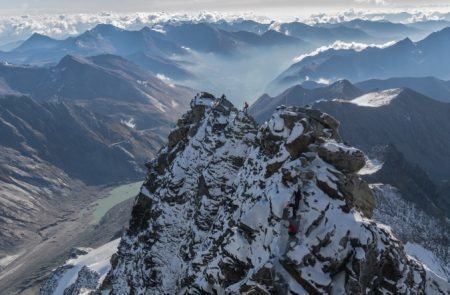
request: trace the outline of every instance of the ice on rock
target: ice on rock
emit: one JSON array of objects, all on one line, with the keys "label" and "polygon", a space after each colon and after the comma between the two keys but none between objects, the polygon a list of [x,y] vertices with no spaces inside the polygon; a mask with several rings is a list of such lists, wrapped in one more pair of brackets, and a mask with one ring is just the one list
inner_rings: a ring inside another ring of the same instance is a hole
[{"label": "ice on rock", "polygon": [[286,143],[290,144],[291,143],[296,139],[300,137],[303,133],[304,129],[303,125],[300,122],[296,122],[293,128],[292,129],[290,134],[286,142]]},{"label": "ice on rock", "polygon": [[96,249],[90,249],[88,253],[69,260],[55,271],[52,276],[43,286],[40,291],[40,295],[45,295],[52,294],[56,295],[65,294],[77,294],[76,290],[83,290],[88,293],[97,288],[102,283],[111,267],[110,258],[117,250],[120,239],[116,239]]},{"label": "ice on rock", "polygon": [[402,91],[402,89],[390,89],[382,91],[366,94],[350,101],[352,103],[360,106],[371,107],[379,107],[390,104],[392,100],[396,98]]},{"label": "ice on rock", "polygon": [[323,144],[323,146],[324,148],[331,152],[337,152],[341,151],[345,152],[349,154],[355,153],[355,152],[359,151],[359,150],[353,147],[350,147],[342,143],[339,143],[334,140],[330,140]]}]

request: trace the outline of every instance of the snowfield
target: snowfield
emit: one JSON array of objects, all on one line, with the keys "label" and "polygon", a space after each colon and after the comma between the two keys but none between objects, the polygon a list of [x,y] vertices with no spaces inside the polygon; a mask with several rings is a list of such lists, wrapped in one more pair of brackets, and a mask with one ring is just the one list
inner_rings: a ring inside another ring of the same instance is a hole
[{"label": "snowfield", "polygon": [[422,246],[418,244],[408,242],[405,246],[405,249],[409,255],[413,257],[419,261],[423,263],[427,270],[431,272],[445,280],[449,279],[447,274],[450,274],[450,265],[444,266],[442,265],[442,261],[435,256],[432,252],[426,249]]},{"label": "snowfield", "polygon": [[91,250],[85,255],[80,256],[74,259],[68,260],[65,265],[68,269],[64,272],[62,274],[58,280],[57,286],[52,295],[59,295],[64,294],[64,290],[69,287],[77,281],[79,271],[86,266],[91,270],[97,273],[100,277],[99,283],[101,283],[110,269],[111,268],[110,261],[111,256],[116,252],[120,241],[120,239],[116,239],[96,249]]},{"label": "snowfield", "polygon": [[390,89],[385,91],[375,92],[363,95],[357,98],[350,101],[350,103],[352,103],[360,106],[369,107],[382,107],[382,106],[390,104],[392,100],[396,98],[402,91],[402,89]]}]

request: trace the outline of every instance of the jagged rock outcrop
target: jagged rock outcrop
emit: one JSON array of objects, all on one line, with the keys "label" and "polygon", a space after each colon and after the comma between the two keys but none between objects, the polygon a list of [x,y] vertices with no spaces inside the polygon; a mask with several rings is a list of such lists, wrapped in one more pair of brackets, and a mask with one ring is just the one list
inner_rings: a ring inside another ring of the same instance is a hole
[{"label": "jagged rock outcrop", "polygon": [[372,193],[355,173],[364,164],[362,152],[342,143],[337,130],[338,123],[331,117],[315,110],[292,107],[282,107],[276,110],[271,119],[259,128],[251,117],[237,110],[225,99],[219,99],[203,94],[195,98],[191,105],[192,109],[181,118],[169,137],[169,143],[148,166],[148,177],[135,203],[129,230],[122,238],[118,252],[112,261],[112,268],[100,290],[116,294],[394,294],[447,294],[449,290],[447,282],[442,282],[424,269],[423,265],[406,255],[402,245],[390,232],[388,227],[378,224],[367,218],[372,214],[374,201]]}]

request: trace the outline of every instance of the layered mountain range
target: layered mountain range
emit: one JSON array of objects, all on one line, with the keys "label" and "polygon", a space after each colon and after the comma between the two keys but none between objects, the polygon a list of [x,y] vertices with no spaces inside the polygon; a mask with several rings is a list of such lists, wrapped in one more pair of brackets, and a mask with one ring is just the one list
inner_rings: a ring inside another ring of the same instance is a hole
[{"label": "layered mountain range", "polygon": [[11,65],[0,65],[0,74],[2,78],[4,92],[15,94],[19,93],[29,95],[38,101],[54,101],[62,100],[79,105],[100,114],[115,118],[117,122],[132,120],[138,129],[145,129],[166,126],[182,113],[187,106],[188,101],[187,97],[192,96],[193,91],[188,88],[174,85],[158,78],[137,65],[121,57],[113,55],[102,55],[83,58],[67,55],[55,67],[42,67]]},{"label": "layered mountain range", "polygon": [[[36,33],[16,48],[10,51],[0,53],[0,58],[11,63],[46,64],[53,64],[67,54],[85,56],[108,53],[130,58],[136,60],[136,55],[143,55],[150,56],[154,61],[153,66],[148,68],[152,71],[170,75],[170,69],[174,70],[178,68],[176,63],[170,60],[171,55],[187,55],[190,49],[202,52],[224,54],[234,54],[246,48],[271,46],[290,45],[305,46],[307,43],[298,38],[290,37],[273,30],[268,30],[260,34],[247,31],[231,31],[223,30],[206,23],[187,23],[174,25],[168,24],[164,26],[164,32],[146,27],[138,31],[129,31],[109,25],[102,24],[78,36],[62,40],[58,40]],[[171,68],[163,68],[164,63],[170,64]],[[155,62],[159,59],[159,63]]]},{"label": "layered mountain range", "polygon": [[[370,47],[360,52],[358,48],[402,39],[406,36],[416,40],[445,27],[445,23],[431,22],[430,27],[410,24],[406,25],[392,22],[355,19],[356,20],[310,25],[299,22],[281,23],[277,22],[263,23],[247,20],[197,22],[199,21],[168,21],[159,23],[137,30],[127,30],[108,24],[100,24],[79,35],[63,39],[56,39],[36,33],[12,50],[0,52],[0,59],[6,63],[54,66],[66,55],[85,57],[106,54],[118,55],[137,64],[152,74],[172,79],[194,88],[199,88],[198,80],[214,85],[210,90],[216,92],[225,92],[246,100],[248,96],[260,95],[261,85],[266,85],[272,81],[268,88],[272,95],[306,79],[318,80],[322,79],[333,80],[345,78],[355,81],[377,78],[420,76],[434,76],[445,79],[445,64],[433,61],[433,57],[444,54],[446,49],[438,52],[438,48],[445,48],[445,29],[416,43],[407,38],[388,48]],[[219,78],[215,71],[219,68],[223,76],[240,76],[227,83]],[[265,63],[271,71],[255,72],[250,69]],[[286,70],[294,56],[307,56]],[[246,80],[240,92],[234,91],[237,81]],[[233,72],[233,67],[227,68],[230,63],[247,70]],[[432,69],[443,67],[437,73]],[[322,46],[330,49],[323,52]],[[4,88],[0,80],[0,90]],[[344,49],[349,46],[357,49]],[[395,65],[390,60],[399,63]],[[205,73],[215,73],[212,76]]]},{"label": "layered mountain range", "polygon": [[366,151],[371,151],[375,146],[394,144],[405,156],[408,160],[419,165],[437,182],[448,179],[450,175],[445,167],[450,164],[446,162],[450,157],[447,147],[450,142],[445,130],[450,127],[450,119],[448,115],[450,111],[450,104],[436,101],[409,89],[392,89],[379,92],[369,93],[349,101],[338,100],[317,102],[314,106],[330,114],[339,120],[341,124],[341,134],[348,141]]},{"label": "layered mountain range", "polygon": [[303,58],[291,66],[273,81],[270,88],[285,87],[310,79],[314,80],[325,79],[333,81],[339,79],[349,79],[353,81],[358,81],[376,78],[381,79],[396,77],[415,77],[432,76],[444,79],[450,79],[447,70],[450,61],[444,53],[450,50],[449,43],[450,29],[446,28],[440,31],[432,33],[421,41],[414,42],[408,37],[388,47],[369,47],[363,50],[347,49],[329,49]]}]

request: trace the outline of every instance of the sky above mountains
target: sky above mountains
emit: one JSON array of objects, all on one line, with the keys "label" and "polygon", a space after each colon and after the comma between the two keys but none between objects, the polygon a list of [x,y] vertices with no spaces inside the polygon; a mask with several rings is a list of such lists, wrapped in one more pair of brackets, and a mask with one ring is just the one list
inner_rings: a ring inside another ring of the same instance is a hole
[{"label": "sky above mountains", "polygon": [[418,9],[425,7],[435,7],[450,6],[450,1],[434,0],[429,1],[417,0],[324,0],[317,1],[307,0],[230,0],[226,1],[220,0],[193,0],[189,1],[181,0],[168,0],[164,1],[146,0],[76,0],[17,0],[13,1],[7,0],[0,0],[0,14],[5,15],[9,14],[38,13],[62,13],[112,11],[120,12],[141,11],[190,11],[211,10],[226,11],[249,10],[265,12],[265,11],[274,11],[281,14],[284,9],[287,14],[291,8],[298,8],[297,14],[303,11],[308,13],[323,12],[353,8],[358,9],[386,9],[390,8],[399,9],[399,8]]},{"label": "sky above mountains", "polygon": [[332,23],[351,20],[357,18],[405,23],[429,20],[443,20],[450,21],[450,0],[433,0],[429,1],[415,0],[296,0],[230,0],[226,1],[210,0],[167,0],[163,1],[147,0],[17,0],[0,0],[0,50],[7,50],[16,46],[15,42],[23,41],[34,33],[38,33],[50,36],[54,38],[63,38],[80,34],[100,23],[112,24],[120,28],[136,30],[146,26],[171,20],[189,20],[202,21],[229,20],[239,18],[251,19],[263,22],[278,21],[287,22],[297,20],[310,24],[321,23]]}]

